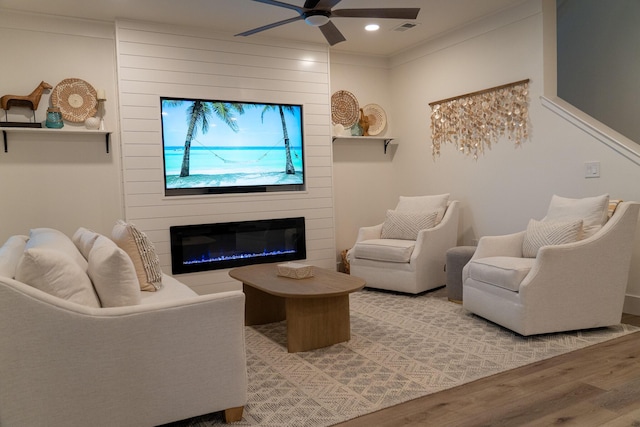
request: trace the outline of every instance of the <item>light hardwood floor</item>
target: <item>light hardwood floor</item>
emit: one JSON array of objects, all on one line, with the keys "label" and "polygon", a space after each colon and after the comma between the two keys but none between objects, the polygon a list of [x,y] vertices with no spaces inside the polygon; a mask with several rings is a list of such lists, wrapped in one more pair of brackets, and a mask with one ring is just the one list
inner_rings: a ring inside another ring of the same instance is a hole
[{"label": "light hardwood floor", "polygon": [[[337,425],[341,427],[477,426],[613,426],[640,426],[640,333],[634,333],[627,336],[479,380],[354,419]],[[623,323],[640,326],[640,316],[624,315],[622,319]]]}]

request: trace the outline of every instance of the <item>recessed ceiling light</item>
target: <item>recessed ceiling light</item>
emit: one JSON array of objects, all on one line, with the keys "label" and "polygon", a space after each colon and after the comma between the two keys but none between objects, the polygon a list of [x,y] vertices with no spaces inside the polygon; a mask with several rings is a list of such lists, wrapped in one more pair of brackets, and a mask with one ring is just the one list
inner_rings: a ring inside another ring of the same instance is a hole
[{"label": "recessed ceiling light", "polygon": [[370,31],[375,31],[379,30],[380,26],[377,24],[369,24],[365,26],[365,30]]}]

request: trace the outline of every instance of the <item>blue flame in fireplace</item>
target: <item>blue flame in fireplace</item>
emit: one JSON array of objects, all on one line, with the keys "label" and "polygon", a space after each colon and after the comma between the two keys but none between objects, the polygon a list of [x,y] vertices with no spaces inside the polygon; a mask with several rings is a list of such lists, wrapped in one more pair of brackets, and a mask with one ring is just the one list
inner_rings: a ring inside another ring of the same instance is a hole
[{"label": "blue flame in fireplace", "polygon": [[246,259],[257,258],[290,254],[295,254],[297,250],[293,249],[294,250],[282,250],[266,251],[259,253],[244,253],[229,255],[223,255],[212,257],[203,255],[200,259],[194,259],[186,260],[182,263],[185,265],[191,265],[211,263],[224,261],[228,261]]}]

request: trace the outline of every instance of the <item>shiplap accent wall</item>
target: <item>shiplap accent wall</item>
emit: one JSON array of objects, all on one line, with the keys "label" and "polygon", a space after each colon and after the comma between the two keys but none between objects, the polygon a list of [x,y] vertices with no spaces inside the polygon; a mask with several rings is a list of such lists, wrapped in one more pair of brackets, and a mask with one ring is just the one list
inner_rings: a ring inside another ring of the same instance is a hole
[{"label": "shiplap accent wall", "polygon": [[[116,24],[117,53],[123,162],[123,185],[126,219],[141,228],[152,240],[159,254],[163,270],[170,273],[170,226],[302,216],[306,217],[307,262],[326,268],[336,268],[332,171],[329,69],[329,54],[326,46],[275,42],[264,43],[252,38],[239,38],[204,30],[119,20]],[[304,120],[305,165],[307,181],[306,191],[231,195],[168,197],[164,196],[160,104],[160,96],[303,104]],[[227,269],[176,276],[201,294],[239,288],[239,283],[230,278]]]}]

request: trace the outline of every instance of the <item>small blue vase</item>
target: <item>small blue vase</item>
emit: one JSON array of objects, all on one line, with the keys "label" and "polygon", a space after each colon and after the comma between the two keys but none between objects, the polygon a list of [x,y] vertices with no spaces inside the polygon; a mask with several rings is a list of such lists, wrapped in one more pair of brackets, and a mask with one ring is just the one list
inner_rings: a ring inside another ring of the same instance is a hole
[{"label": "small blue vase", "polygon": [[55,107],[51,107],[47,109],[47,114],[45,124],[46,128],[53,128],[58,129],[63,128],[64,124],[61,113],[59,108]]}]

